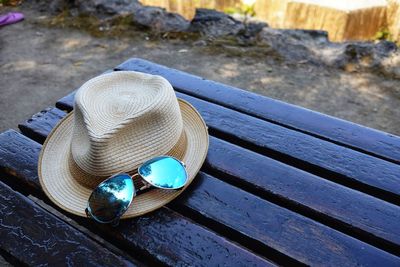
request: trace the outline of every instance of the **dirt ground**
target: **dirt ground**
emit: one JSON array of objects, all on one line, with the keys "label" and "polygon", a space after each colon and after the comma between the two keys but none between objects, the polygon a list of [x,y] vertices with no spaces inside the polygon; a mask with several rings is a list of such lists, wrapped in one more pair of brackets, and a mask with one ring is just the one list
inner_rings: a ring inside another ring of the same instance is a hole
[{"label": "dirt ground", "polygon": [[[255,92],[260,94],[304,107],[387,132],[400,135],[400,80],[391,79],[369,73],[350,73],[335,69],[317,67],[306,63],[292,64],[276,60],[266,54],[258,56],[243,51],[240,55],[206,46],[200,46],[192,40],[171,40],[149,37],[144,32],[131,32],[125,36],[113,37],[96,37],[83,30],[67,27],[45,25],[49,18],[28,4],[24,4],[13,10],[21,10],[26,16],[26,21],[0,28],[0,132],[12,128],[43,108],[54,105],[55,101],[78,87],[88,79],[113,67],[131,57],[138,57],[150,60],[164,65]],[[0,13],[11,10],[3,8]]]}]

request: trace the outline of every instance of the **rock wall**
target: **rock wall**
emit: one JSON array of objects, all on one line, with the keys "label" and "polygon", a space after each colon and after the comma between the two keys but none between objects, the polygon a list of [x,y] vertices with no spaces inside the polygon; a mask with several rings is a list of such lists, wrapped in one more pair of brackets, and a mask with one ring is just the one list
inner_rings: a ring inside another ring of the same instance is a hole
[{"label": "rock wall", "polygon": [[[358,70],[379,72],[391,77],[400,78],[400,52],[395,43],[389,41],[369,42],[348,42],[338,43],[329,41],[327,32],[315,30],[275,29],[264,23],[248,22],[239,21],[224,13],[208,9],[197,9],[195,16],[190,22],[178,14],[169,12],[162,8],[145,6],[134,0],[120,0],[116,1],[102,0],[60,0],[59,6],[53,10],[60,12],[64,9],[73,17],[80,15],[85,15],[92,18],[96,17],[101,22],[112,26],[113,20],[121,17],[125,19],[131,18],[132,29],[148,30],[163,38],[170,34],[176,38],[180,36],[190,36],[194,46],[209,46],[218,47],[235,55],[242,55],[248,53],[256,56],[263,60],[263,56],[284,60],[289,64],[302,64],[306,63],[343,69],[349,71],[358,71]],[[43,7],[48,7],[47,1],[43,0]]]},{"label": "rock wall", "polygon": [[[388,0],[389,4],[384,0],[256,0],[254,6],[257,18],[268,23],[271,27],[289,29],[301,29],[324,30],[328,32],[330,40],[338,42],[352,40],[372,40],[378,31],[388,27],[393,34],[395,40],[400,40],[400,0]],[[157,6],[165,8],[168,12],[177,12],[190,21],[194,17],[196,8],[206,8],[224,11],[228,8],[240,5],[241,0],[140,0],[141,4],[152,6]]]},{"label": "rock wall", "polygon": [[387,23],[386,11],[387,7],[386,1],[382,0],[364,0],[360,1],[330,0],[319,1],[313,0],[257,0],[255,6],[257,17],[268,22],[273,27],[291,29],[305,29],[324,30],[328,32],[330,40],[335,41],[360,40],[371,40],[379,30],[381,30]]}]

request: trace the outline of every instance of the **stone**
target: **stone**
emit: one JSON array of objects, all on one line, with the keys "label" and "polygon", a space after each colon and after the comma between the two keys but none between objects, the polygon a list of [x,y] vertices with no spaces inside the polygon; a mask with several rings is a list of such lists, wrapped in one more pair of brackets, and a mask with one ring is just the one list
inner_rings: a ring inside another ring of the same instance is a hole
[{"label": "stone", "polygon": [[200,47],[207,46],[207,42],[204,40],[200,40],[193,42],[193,46],[198,47]]},{"label": "stone", "polygon": [[335,54],[335,58],[331,65],[336,67],[345,69],[348,64],[355,64],[359,69],[362,68],[377,69],[381,67],[381,63],[386,59],[392,56],[392,54],[396,52],[397,46],[392,42],[386,41],[382,41],[377,43],[367,42],[357,42],[337,44],[332,45],[339,47],[339,48]]},{"label": "stone", "polygon": [[46,9],[48,9],[49,10],[51,14],[57,14],[69,8],[73,5],[73,0],[54,0],[49,3],[45,3]]},{"label": "stone", "polygon": [[316,62],[318,62],[313,53],[311,49],[312,47],[316,47],[318,44],[317,38],[312,38],[312,35],[306,34],[305,35],[305,31],[287,30],[281,30],[269,28],[263,28],[259,35],[260,37],[259,43],[265,46],[272,48],[278,54],[290,62],[302,61],[306,60]]},{"label": "stone", "polygon": [[221,12],[215,10],[198,8],[200,9],[196,9],[196,13],[195,16],[191,22],[191,26],[190,27],[191,31],[200,33],[203,35],[211,37],[219,37],[231,35],[236,35],[240,32],[245,30],[245,25],[241,22],[236,20],[230,16]]},{"label": "stone", "polygon": [[245,29],[242,33],[244,37],[250,38],[255,37],[261,32],[263,28],[268,27],[268,25],[267,23],[259,22],[251,22],[247,24],[245,24]]},{"label": "stone", "polygon": [[390,41],[370,42],[354,42],[334,43],[329,41],[326,32],[321,31],[299,30],[287,30],[267,28],[263,28],[260,34],[259,42],[263,45],[272,48],[276,53],[289,62],[298,63],[304,61],[319,65],[323,64],[331,67],[354,71],[363,70],[372,70],[385,73],[394,76],[399,72],[398,67],[390,62],[393,62],[392,58],[400,58],[396,44]]},{"label": "stone", "polygon": [[101,18],[118,15],[127,15],[132,14],[135,9],[141,7],[141,4],[136,0],[111,0],[113,1],[105,0],[75,0],[74,5],[78,10],[82,14],[92,15]]},{"label": "stone", "polygon": [[133,13],[133,20],[134,24],[145,27],[157,32],[183,32],[187,31],[190,26],[190,22],[188,21],[179,14],[167,12],[164,8],[143,6],[135,9]]}]

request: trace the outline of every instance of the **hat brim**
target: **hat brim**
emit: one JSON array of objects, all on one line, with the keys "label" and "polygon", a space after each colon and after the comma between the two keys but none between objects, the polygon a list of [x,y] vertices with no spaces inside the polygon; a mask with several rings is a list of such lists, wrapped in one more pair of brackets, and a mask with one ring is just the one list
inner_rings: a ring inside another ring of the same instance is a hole
[{"label": "hat brim", "polygon": [[[73,111],[59,122],[49,135],[43,145],[39,158],[38,169],[39,181],[45,193],[56,205],[65,210],[76,215],[86,217],[85,210],[90,195],[93,189],[89,188],[78,182],[78,177],[74,177],[74,173],[69,168],[70,147],[73,127]],[[130,207],[121,219],[139,216],[159,208],[170,202],[185,190],[193,180],[200,169],[206,157],[208,149],[209,141],[207,127],[201,116],[194,107],[182,99],[178,99],[181,111],[183,122],[183,126],[186,136],[186,150],[182,159],[185,163],[188,176],[188,182],[182,190],[173,190],[153,189],[145,193],[135,197]]]}]

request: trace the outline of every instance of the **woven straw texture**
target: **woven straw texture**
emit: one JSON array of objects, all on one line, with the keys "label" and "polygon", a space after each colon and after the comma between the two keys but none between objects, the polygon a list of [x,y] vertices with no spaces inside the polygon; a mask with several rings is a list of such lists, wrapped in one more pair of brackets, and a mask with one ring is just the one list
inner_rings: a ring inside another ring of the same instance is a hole
[{"label": "woven straw texture", "polygon": [[[207,128],[199,113],[187,102],[177,99],[171,85],[163,77],[134,72],[122,71],[101,75],[85,83],[76,93],[74,111],[67,115],[50,133],[43,146],[39,160],[39,180],[46,194],[56,205],[76,215],[84,216],[88,198],[95,187],[110,176],[120,172],[127,172],[134,175],[141,163],[155,156],[164,155],[173,156],[185,162],[189,180],[184,189],[177,191],[154,189],[135,197],[129,209],[121,218],[129,218],[141,215],[161,207],[179,195],[191,183],[204,161],[208,150],[208,137]],[[140,181],[136,180],[134,185],[139,185]]]}]

